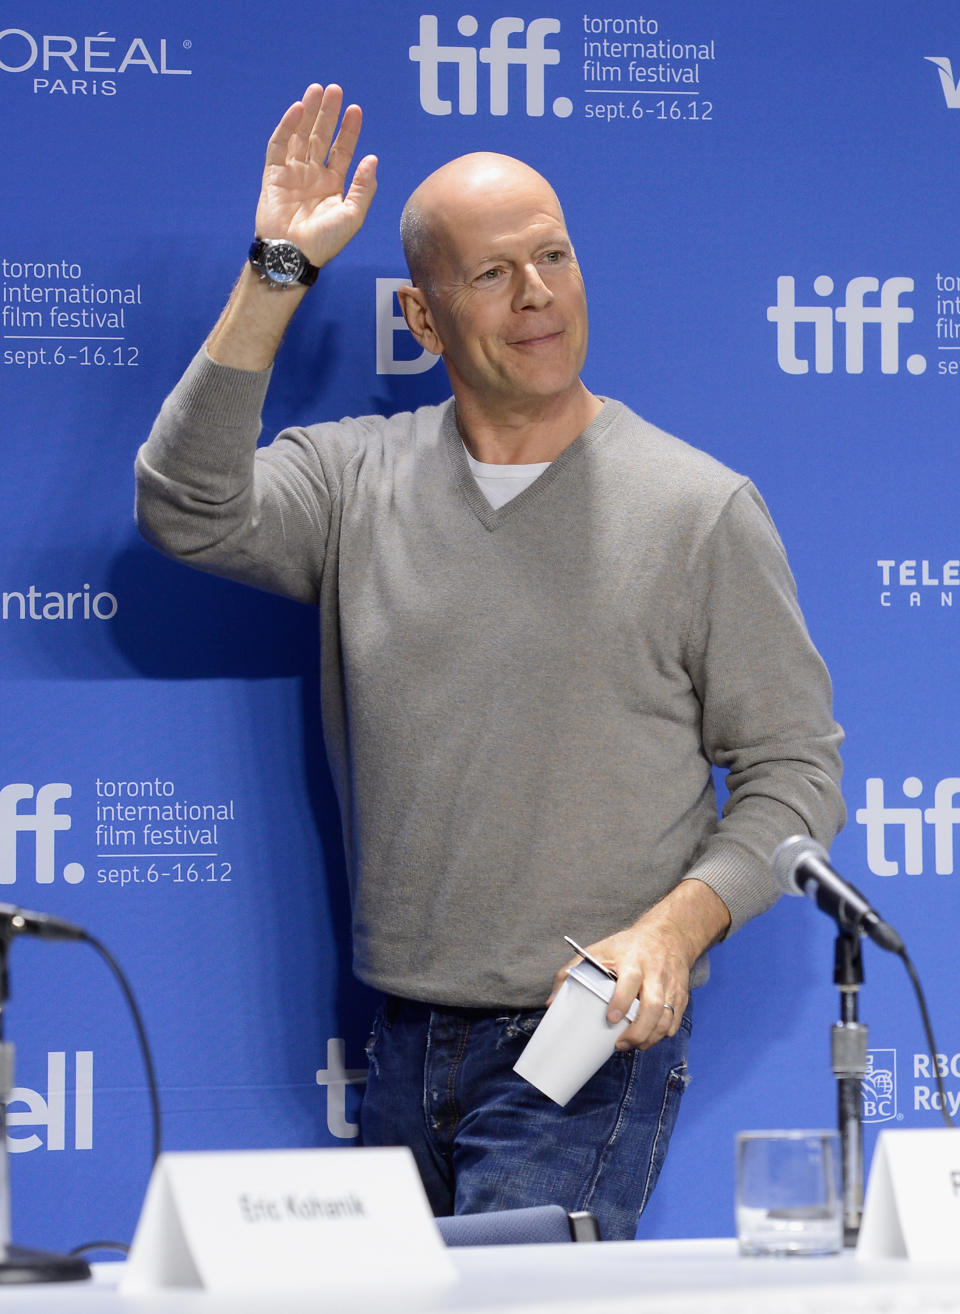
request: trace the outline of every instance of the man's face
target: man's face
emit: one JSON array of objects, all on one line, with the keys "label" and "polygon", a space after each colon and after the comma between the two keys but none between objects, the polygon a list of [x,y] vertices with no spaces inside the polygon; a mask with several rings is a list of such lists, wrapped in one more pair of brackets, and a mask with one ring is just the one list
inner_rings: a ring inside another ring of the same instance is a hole
[{"label": "man's face", "polygon": [[587,345],[587,314],[584,284],[558,203],[549,186],[532,171],[520,172],[453,196],[437,210],[443,250],[427,299],[454,391],[492,413],[536,400],[549,401],[577,391]]}]

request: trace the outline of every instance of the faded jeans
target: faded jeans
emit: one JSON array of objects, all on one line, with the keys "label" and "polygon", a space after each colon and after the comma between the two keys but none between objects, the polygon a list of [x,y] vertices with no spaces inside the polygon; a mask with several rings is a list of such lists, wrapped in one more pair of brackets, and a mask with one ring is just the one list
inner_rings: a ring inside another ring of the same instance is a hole
[{"label": "faded jeans", "polygon": [[514,1063],[542,1016],[542,1010],[523,1012],[444,1008],[388,997],[378,1011],[367,1050],[370,1069],[360,1116],[362,1145],[407,1145],[413,1151],[434,1215],[481,1212],[554,1203],[570,1211],[589,1210],[597,1217],[602,1240],[634,1239],[639,1218],[658,1179],[687,1080],[687,1053],[691,1022],[689,1006],[677,1035],[645,1051],[617,1052],[563,1109],[511,1071]]}]

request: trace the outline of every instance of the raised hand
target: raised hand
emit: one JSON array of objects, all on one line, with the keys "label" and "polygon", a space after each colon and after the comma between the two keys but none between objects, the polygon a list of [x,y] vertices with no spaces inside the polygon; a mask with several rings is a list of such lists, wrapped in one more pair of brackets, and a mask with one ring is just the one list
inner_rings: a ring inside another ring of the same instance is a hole
[{"label": "raised hand", "polygon": [[[365,156],[356,167],[348,190],[347,181],[363,118],[359,106],[350,105],[339,118],[344,94],[339,86],[310,85],[301,100],[288,108],[269,141],[256,219],[255,237],[292,241],[314,265],[321,266],[334,257],[361,228],[376,189],[376,156]],[[288,325],[307,290],[303,285],[293,285],[280,292],[269,288],[247,264],[205,346],[212,359],[237,369],[262,370],[272,363]]]},{"label": "raised hand", "polygon": [[310,85],[301,99],[287,110],[269,141],[256,217],[256,237],[286,239],[296,244],[314,265],[323,265],[335,256],[361,228],[376,190],[376,157],[368,154],[358,163],[348,190],[347,178],[361,128],[362,112],[358,105],[349,105],[340,116],[344,93],[338,85]]}]

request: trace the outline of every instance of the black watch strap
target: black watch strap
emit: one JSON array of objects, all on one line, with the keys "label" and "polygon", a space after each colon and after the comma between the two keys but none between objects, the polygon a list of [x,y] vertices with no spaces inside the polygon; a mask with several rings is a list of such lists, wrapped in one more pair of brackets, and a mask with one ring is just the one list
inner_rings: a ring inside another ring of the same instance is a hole
[{"label": "black watch strap", "polygon": [[293,243],[284,241],[286,245],[294,248],[302,258],[303,267],[297,278],[290,283],[285,284],[277,280],[272,280],[263,272],[262,259],[264,248],[270,244],[268,240],[255,238],[249,248],[248,255],[250,263],[254,265],[261,277],[276,287],[291,286],[295,283],[308,287],[312,286],[315,282],[319,273],[319,267],[311,264],[303,252]]}]

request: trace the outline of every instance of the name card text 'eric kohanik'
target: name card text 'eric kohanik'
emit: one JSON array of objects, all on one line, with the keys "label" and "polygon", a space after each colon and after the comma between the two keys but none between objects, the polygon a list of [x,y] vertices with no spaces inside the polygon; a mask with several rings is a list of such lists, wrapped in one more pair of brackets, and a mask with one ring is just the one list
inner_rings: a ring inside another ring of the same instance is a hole
[{"label": "name card text 'eric kohanik'", "polygon": [[408,1285],[433,1286],[455,1280],[456,1271],[435,1224],[412,1157],[406,1148],[334,1149],[181,1153],[162,1154],[154,1169],[120,1289],[126,1293],[166,1287],[197,1287],[220,1292],[326,1291],[333,1288]]}]

